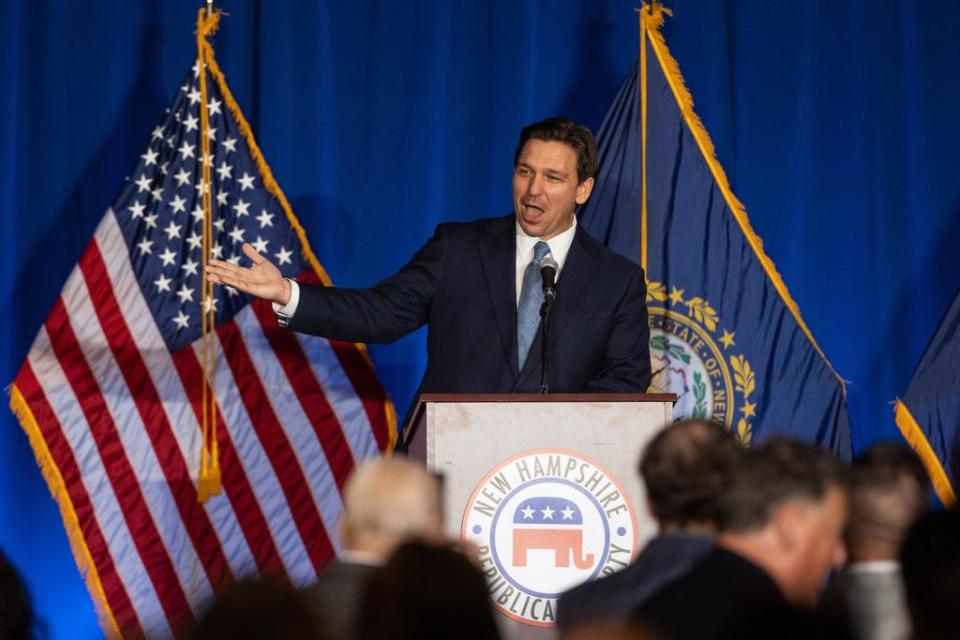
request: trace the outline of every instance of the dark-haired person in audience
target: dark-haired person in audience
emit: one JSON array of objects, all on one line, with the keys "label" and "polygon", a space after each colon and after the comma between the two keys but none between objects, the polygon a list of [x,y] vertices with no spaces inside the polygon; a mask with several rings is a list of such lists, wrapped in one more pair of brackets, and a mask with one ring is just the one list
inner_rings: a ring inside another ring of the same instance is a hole
[{"label": "dark-haired person in audience", "polygon": [[845,536],[849,563],[824,596],[824,611],[847,621],[858,640],[907,640],[910,636],[910,626],[898,556],[902,543],[911,525],[930,508],[930,497],[926,472],[920,460],[910,448],[898,442],[878,442],[871,446],[852,463],[850,474],[850,512]]},{"label": "dark-haired person in audience", "polygon": [[218,594],[217,598],[203,614],[186,636],[190,640],[334,640],[335,636],[327,635],[316,611],[311,609],[302,593],[286,583],[249,581],[229,585]]},{"label": "dark-haired person in audience", "polygon": [[344,491],[344,514],[340,525],[344,551],[320,572],[317,583],[307,590],[307,595],[320,612],[332,636],[338,640],[349,638],[362,591],[368,579],[386,560],[398,545],[410,539],[419,538],[438,541],[442,539],[442,511],[439,481],[422,467],[404,458],[395,457],[369,460],[361,464],[349,478]]},{"label": "dark-haired person in audience", "polygon": [[0,551],[0,639],[7,640],[32,640],[38,633],[42,634],[43,630],[35,616],[31,598],[28,590],[19,572],[2,551]]},{"label": "dark-haired person in audience", "polygon": [[500,640],[484,576],[461,552],[449,547],[414,541],[400,545],[384,566],[372,575],[366,588],[357,620],[355,638],[363,640]]},{"label": "dark-haired person in audience", "polygon": [[562,595],[558,607],[558,625],[565,636],[576,627],[597,622],[625,620],[654,591],[680,576],[713,547],[713,535],[716,525],[718,499],[725,491],[742,454],[734,439],[722,426],[707,421],[684,421],[668,426],[651,439],[640,458],[639,472],[646,489],[648,509],[659,525],[659,533],[645,547],[629,567],[602,579],[581,585]]},{"label": "dark-haired person in audience", "polygon": [[832,455],[813,445],[779,438],[747,451],[728,491],[721,498],[717,547],[701,559],[693,569],[649,598],[636,614],[672,639],[751,638],[800,638],[825,637],[812,618],[800,610],[814,607],[827,574],[846,560],[842,537],[847,512],[846,471]]},{"label": "dark-haired person in audience", "polygon": [[913,525],[904,542],[900,556],[907,602],[915,640],[954,640],[960,636],[960,512],[954,507],[944,511],[930,512],[923,516]]}]

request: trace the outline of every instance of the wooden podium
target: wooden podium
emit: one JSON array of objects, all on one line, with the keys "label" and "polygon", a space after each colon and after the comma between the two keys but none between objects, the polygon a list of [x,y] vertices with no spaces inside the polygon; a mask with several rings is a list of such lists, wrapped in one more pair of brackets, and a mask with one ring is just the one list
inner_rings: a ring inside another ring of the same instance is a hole
[{"label": "wooden podium", "polygon": [[407,428],[410,456],[444,477],[445,529],[454,538],[476,546],[504,638],[555,638],[556,602],[562,592],[582,582],[624,568],[657,527],[647,512],[643,488],[636,469],[640,453],[651,436],[672,421],[674,394],[543,394],[463,395],[426,394],[421,397]]}]

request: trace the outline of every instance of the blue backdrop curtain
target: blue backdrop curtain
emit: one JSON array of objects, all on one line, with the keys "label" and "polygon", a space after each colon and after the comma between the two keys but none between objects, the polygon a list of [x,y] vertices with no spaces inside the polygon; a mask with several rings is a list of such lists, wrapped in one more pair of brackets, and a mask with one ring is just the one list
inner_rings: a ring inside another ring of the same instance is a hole
[{"label": "blue backdrop curtain", "polygon": [[[675,0],[664,31],[733,185],[814,334],[847,386],[855,449],[896,433],[888,403],[901,393],[960,280],[960,174],[957,170],[960,48],[960,6],[953,1],[848,0],[844,2],[737,0]],[[336,284],[366,286],[402,265],[440,221],[503,214],[510,209],[509,185],[513,145],[523,124],[559,112],[597,128],[638,51],[635,3],[621,0],[462,2],[298,2],[225,0],[217,4],[230,12],[214,42],[227,78],[320,258]],[[9,383],[72,267],[195,55],[196,2],[166,0],[78,2],[34,0],[0,4],[0,290],[5,310],[0,331],[0,379]],[[55,639],[98,634],[92,606],[77,572],[58,516],[22,432],[10,414],[0,413],[0,545],[23,571]],[[424,335],[421,331],[392,345],[371,348],[374,363],[403,414],[425,365]]]}]

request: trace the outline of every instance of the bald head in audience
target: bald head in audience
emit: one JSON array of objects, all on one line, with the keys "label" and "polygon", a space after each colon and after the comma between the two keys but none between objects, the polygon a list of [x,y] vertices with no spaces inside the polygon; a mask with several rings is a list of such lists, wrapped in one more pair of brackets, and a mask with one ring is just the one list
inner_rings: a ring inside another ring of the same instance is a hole
[{"label": "bald head in audience", "polygon": [[344,514],[340,525],[344,549],[385,559],[402,541],[413,538],[438,541],[442,539],[442,508],[439,481],[421,466],[401,457],[370,459],[361,464],[347,482],[344,494]]}]

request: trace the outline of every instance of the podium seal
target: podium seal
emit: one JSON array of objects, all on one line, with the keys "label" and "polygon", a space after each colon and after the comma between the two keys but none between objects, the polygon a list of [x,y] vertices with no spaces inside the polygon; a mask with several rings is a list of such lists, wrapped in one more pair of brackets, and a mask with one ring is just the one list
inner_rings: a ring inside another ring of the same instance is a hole
[{"label": "podium seal", "polygon": [[633,505],[619,482],[605,469],[593,460],[574,452],[554,449],[544,449],[525,452],[498,464],[478,483],[465,508],[460,537],[479,547],[479,558],[495,608],[508,617],[533,626],[553,626],[556,618],[556,602],[563,592],[576,585],[614,572],[627,566],[637,551],[637,525]]}]

